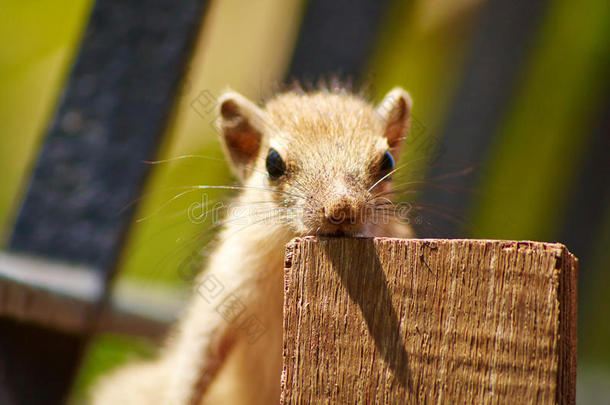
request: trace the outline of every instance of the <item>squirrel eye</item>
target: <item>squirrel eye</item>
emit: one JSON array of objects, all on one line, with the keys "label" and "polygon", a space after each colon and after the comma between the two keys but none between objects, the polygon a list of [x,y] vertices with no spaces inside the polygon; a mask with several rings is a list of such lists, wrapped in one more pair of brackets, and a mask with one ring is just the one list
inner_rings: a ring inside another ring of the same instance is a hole
[{"label": "squirrel eye", "polygon": [[266,168],[270,178],[274,180],[278,178],[284,174],[286,169],[286,166],[284,162],[277,151],[273,149],[270,149],[267,156],[266,161]]},{"label": "squirrel eye", "polygon": [[380,172],[382,173],[386,173],[391,171],[394,167],[394,160],[391,154],[387,151],[386,151],[383,156],[381,161],[380,168]]}]

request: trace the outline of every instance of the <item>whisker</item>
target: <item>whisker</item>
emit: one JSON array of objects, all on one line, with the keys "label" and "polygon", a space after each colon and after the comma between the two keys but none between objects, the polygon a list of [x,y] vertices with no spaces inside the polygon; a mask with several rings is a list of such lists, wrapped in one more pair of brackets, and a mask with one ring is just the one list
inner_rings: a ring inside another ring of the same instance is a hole
[{"label": "whisker", "polygon": [[430,180],[435,181],[458,177],[463,176],[470,174],[474,172],[476,166],[474,165],[455,172],[453,172],[447,173],[430,179]]},{"label": "whisker", "polygon": [[386,179],[393,174],[399,170],[407,166],[410,163],[406,163],[404,164],[399,166],[388,173],[375,182],[367,191],[368,192],[370,192],[376,186],[381,182]]},{"label": "whisker", "polygon": [[[155,267],[156,270],[164,263],[168,261],[171,257],[177,255],[191,246],[199,243],[207,237],[210,237],[210,240],[199,248],[194,250],[194,252],[204,252],[210,243],[214,241],[213,235],[216,234],[216,230],[236,221],[245,219],[242,217],[228,219],[214,224],[213,224],[205,229],[204,231],[197,233],[187,241],[183,241],[177,240],[182,244],[163,257]],[[265,216],[257,220],[249,223],[229,235],[230,236],[244,229],[253,224],[260,223],[274,216]],[[254,214],[259,215],[272,212],[276,208],[271,208],[267,210],[262,210]],[[274,215],[278,217],[279,213]]]},{"label": "whisker", "polygon": [[417,192],[417,190],[388,190],[390,191],[381,192],[370,197],[370,200],[373,200],[377,198],[395,194],[413,194]]},{"label": "whisker", "polygon": [[[395,203],[389,199],[383,196],[377,196],[375,197],[370,199],[366,201],[367,205],[371,203],[376,206],[379,205],[391,205]],[[380,198],[384,200],[385,201],[374,201]]]},{"label": "whisker", "polygon": [[216,161],[225,162],[225,159],[202,155],[186,154],[187,155],[182,155],[171,158],[164,159],[158,160],[143,160],[142,162],[146,164],[152,165],[156,165],[160,164],[169,163],[189,158],[197,158]]},{"label": "whisker", "polygon": [[[280,214],[275,214],[274,216],[270,217],[266,216],[255,221],[249,223],[233,232],[233,233],[227,235],[226,238],[229,239],[234,236],[238,233],[243,231],[248,228],[255,225],[260,224],[266,221],[275,219],[280,218]],[[244,218],[239,218],[242,219]]]},{"label": "whisker", "polygon": [[[226,163],[226,159],[222,158],[219,158],[211,156],[191,154],[186,154],[184,155],[176,156],[176,157],[158,160],[143,160],[142,162],[146,164],[155,165],[167,163],[171,163],[176,161],[191,158],[196,158],[215,161],[218,162]],[[247,168],[257,172],[266,174],[266,172],[257,169],[253,163],[252,165],[246,165]]]},{"label": "whisker", "polygon": [[226,218],[224,220],[217,223],[218,226],[225,226],[232,223],[239,221],[245,221],[252,217],[263,215],[277,211],[278,215],[288,212],[293,211],[293,212],[297,210],[293,208],[285,208],[279,209],[275,206],[270,208],[262,210],[247,213],[250,215],[238,216]]},{"label": "whisker", "polygon": [[438,209],[433,208],[421,205],[416,205],[412,207],[416,209],[417,210],[421,210],[426,211],[450,221],[461,225],[465,225],[465,221],[457,218],[446,213]]},{"label": "whisker", "polygon": [[[300,199],[306,198],[297,194],[269,188],[252,186],[222,186],[200,185],[195,186],[191,186],[177,187],[172,189],[178,189],[187,190],[174,196],[165,202],[157,209],[152,213],[142,218],[136,219],[136,222],[140,222],[146,220],[155,215],[156,215],[172,202],[181,197],[197,190],[236,190],[253,189],[266,191],[277,194],[286,195]],[[123,211],[143,198],[144,196],[130,203],[121,210]]]},{"label": "whisker", "polygon": [[163,204],[157,209],[150,214],[146,216],[139,218],[134,221],[137,223],[139,223],[148,219],[155,215],[156,215],[160,212],[173,201],[187,194],[188,194],[198,190],[196,189],[190,189],[192,190],[187,190],[174,196]]}]

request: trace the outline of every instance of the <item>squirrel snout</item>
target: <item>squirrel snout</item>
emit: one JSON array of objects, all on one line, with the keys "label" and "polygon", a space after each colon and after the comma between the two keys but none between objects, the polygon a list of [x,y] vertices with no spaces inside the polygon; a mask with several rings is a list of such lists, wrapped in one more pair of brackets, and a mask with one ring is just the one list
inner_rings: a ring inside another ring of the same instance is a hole
[{"label": "squirrel snout", "polygon": [[326,204],[322,209],[325,219],[332,224],[336,224],[353,223],[357,221],[358,211],[357,204],[345,198],[340,199]]}]

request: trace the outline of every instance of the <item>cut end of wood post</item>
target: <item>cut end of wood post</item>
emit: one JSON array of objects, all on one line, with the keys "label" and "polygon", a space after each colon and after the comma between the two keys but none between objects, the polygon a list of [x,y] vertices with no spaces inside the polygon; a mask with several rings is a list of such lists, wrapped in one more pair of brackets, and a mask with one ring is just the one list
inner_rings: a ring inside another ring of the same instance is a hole
[{"label": "cut end of wood post", "polygon": [[420,402],[453,403],[504,402],[517,403],[574,403],[576,374],[576,292],[577,260],[562,244],[517,241],[418,239],[363,239],[306,237],[296,239],[288,245],[286,259],[284,313],[284,352],[282,380],[282,403],[403,403]]}]

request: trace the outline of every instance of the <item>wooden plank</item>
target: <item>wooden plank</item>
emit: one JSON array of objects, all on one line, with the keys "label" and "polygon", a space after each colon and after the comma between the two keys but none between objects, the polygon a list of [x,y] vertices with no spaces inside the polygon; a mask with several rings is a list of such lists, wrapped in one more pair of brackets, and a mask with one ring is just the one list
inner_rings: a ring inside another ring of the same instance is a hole
[{"label": "wooden plank", "polygon": [[[206,2],[202,0],[188,0],[177,3],[172,0],[131,1],[115,0],[99,0],[95,4],[77,57],[56,115],[45,139],[8,246],[9,251],[81,265],[94,270],[103,282],[101,291],[106,291],[105,285],[111,278],[131,216],[131,210],[120,211],[138,197],[148,167],[141,161],[153,158],[173,105],[173,100],[187,62],[194,37],[202,20]],[[0,322],[0,335],[5,336],[0,345],[0,366],[5,378],[0,379],[0,394],[11,404],[63,404],[75,369],[80,360],[87,337],[6,319]],[[104,293],[90,310],[84,310],[81,320],[92,326],[99,315]]]},{"label": "wooden plank", "polygon": [[382,403],[574,403],[576,366],[576,290],[577,260],[560,244],[530,242],[475,240],[333,239],[308,237],[294,240],[288,247],[286,259],[284,316],[284,367],[282,377],[282,404]]}]

